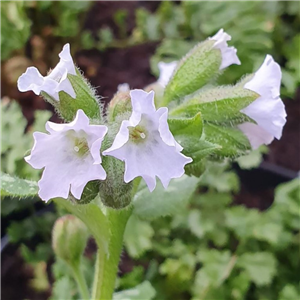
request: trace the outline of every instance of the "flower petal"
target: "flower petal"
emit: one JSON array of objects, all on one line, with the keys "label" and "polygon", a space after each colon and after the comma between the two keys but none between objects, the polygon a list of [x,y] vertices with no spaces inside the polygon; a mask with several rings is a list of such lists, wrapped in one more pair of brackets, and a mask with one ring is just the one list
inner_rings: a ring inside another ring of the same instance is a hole
[{"label": "flower petal", "polygon": [[22,92],[24,92],[32,90],[35,94],[39,95],[41,91],[41,87],[43,86],[44,82],[44,78],[35,67],[31,67],[27,68],[26,72],[22,74],[19,78],[17,83],[18,89]]},{"label": "flower petal", "polygon": [[40,74],[38,70],[34,67],[29,67],[24,74],[22,74],[18,80],[18,89],[22,92],[28,91],[32,90],[35,94],[39,95],[43,91],[45,92],[55,100],[59,101],[59,97],[58,92],[63,91],[70,95],[71,97],[76,98],[75,92],[68,78],[68,74],[76,75],[76,70],[70,52],[70,45],[66,44],[63,48],[62,52],[59,54],[60,60],[56,67],[45,77]]},{"label": "flower petal", "polygon": [[130,90],[130,95],[132,103],[132,107],[134,112],[142,113],[151,113],[155,112],[154,97],[154,93],[155,92],[151,91],[148,93],[140,89]]},{"label": "flower petal", "polygon": [[241,124],[237,126],[247,137],[251,145],[252,149],[256,149],[260,146],[264,144],[267,145],[271,143],[273,141],[274,137],[269,133],[262,128],[255,124],[248,122],[246,122]]},{"label": "flower petal", "polygon": [[233,64],[235,64],[240,65],[241,63],[237,55],[237,51],[235,47],[229,47],[227,43],[227,41],[231,41],[231,36],[226,33],[223,29],[221,29],[212,37],[207,38],[210,40],[214,40],[216,41],[213,47],[213,48],[220,49],[222,57],[222,62],[220,67],[220,71],[221,70]]},{"label": "flower petal", "polygon": [[250,80],[244,86],[244,88],[251,90],[259,94],[259,98],[240,111],[255,121],[262,129],[278,139],[281,138],[283,127],[286,122],[286,114],[285,107],[279,96],[280,95],[281,73],[280,67],[273,59],[270,55],[267,55],[262,65]]},{"label": "flower petal", "polygon": [[160,62],[159,61],[158,66],[160,73],[159,77],[157,81],[162,87],[166,87],[166,86],[170,80],[176,68],[178,63],[177,61],[175,61],[168,63]]}]

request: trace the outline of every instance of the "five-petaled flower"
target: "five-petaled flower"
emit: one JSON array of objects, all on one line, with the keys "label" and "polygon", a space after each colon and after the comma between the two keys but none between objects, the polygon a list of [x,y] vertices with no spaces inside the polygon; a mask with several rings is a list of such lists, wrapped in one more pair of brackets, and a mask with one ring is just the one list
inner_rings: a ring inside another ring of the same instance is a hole
[{"label": "five-petaled flower", "polygon": [[70,52],[70,45],[66,44],[63,48],[59,55],[60,59],[59,63],[56,66],[47,76],[42,76],[38,70],[34,67],[29,67],[24,74],[22,74],[18,80],[18,88],[21,92],[32,91],[38,96],[41,92],[45,92],[55,100],[59,101],[59,92],[63,91],[70,95],[72,98],[76,98],[75,92],[67,76],[69,74],[76,75],[76,70]]},{"label": "five-petaled flower", "polygon": [[183,149],[175,140],[169,129],[167,121],[168,113],[168,109],[163,107],[156,110],[154,104],[154,91],[148,93],[141,90],[132,90],[130,94],[133,110],[130,119],[123,121],[119,130],[111,147],[103,152],[103,155],[110,155],[125,162],[125,168],[124,181],[127,183],[137,177],[141,176],[145,181],[150,191],[153,191],[156,185],[156,176],[160,179],[164,187],[167,187],[171,179],[181,177],[184,173],[184,166],[193,160],[179,152]]},{"label": "five-petaled flower", "polygon": [[216,41],[214,44],[213,48],[218,49],[221,51],[222,59],[222,61],[219,69],[221,70],[233,64],[235,64],[240,65],[241,63],[237,55],[236,56],[237,50],[234,46],[229,47],[227,43],[227,41],[231,41],[231,36],[226,33],[223,29],[221,29],[212,37],[207,38],[210,40],[214,40]]},{"label": "five-petaled flower", "polygon": [[259,94],[258,98],[248,106],[240,111],[255,121],[256,124],[248,122],[239,125],[240,128],[248,138],[253,149],[257,148],[263,144],[270,144],[274,138],[280,139],[282,134],[283,127],[286,122],[286,114],[285,107],[280,97],[281,72],[280,67],[273,59],[271,55],[267,55],[263,63],[254,75],[244,86],[244,88],[251,90]]},{"label": "five-petaled flower", "polygon": [[75,198],[80,199],[84,188],[87,183],[92,180],[104,180],[106,177],[106,173],[101,164],[100,150],[103,138],[107,132],[107,127],[102,125],[89,125],[89,120],[82,110],[78,110],[76,117],[71,123],[65,124],[57,124],[50,122],[46,122],[46,129],[50,134],[35,132],[34,137],[35,142],[30,155],[24,159],[35,169],[44,169],[42,177],[38,184],[39,186],[39,195],[43,201],[47,201],[52,198],[59,197],[68,198],[70,191]]}]

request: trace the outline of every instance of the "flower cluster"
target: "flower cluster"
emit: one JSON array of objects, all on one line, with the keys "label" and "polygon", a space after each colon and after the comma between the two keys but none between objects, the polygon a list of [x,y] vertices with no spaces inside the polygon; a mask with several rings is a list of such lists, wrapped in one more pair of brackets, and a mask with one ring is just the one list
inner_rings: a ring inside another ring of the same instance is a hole
[{"label": "flower cluster", "polygon": [[[78,110],[76,117],[71,123],[65,124],[46,123],[46,128],[49,134],[34,132],[34,138],[35,142],[30,155],[24,159],[34,168],[39,169],[44,168],[43,176],[39,182],[39,196],[46,201],[56,197],[68,198],[70,192],[75,198],[80,199],[86,184],[92,180],[106,180],[106,173],[101,164],[100,148],[108,129],[106,125],[91,125],[88,118],[82,110]],[[181,177],[184,173],[184,166],[192,160],[179,152],[183,149],[175,140],[171,133],[167,122],[168,112],[167,108],[154,109],[154,92],[147,93],[141,90],[134,90],[130,92],[133,110],[129,121],[123,121],[119,131],[111,147],[101,154],[112,156],[125,162],[125,168],[124,181],[127,183],[139,176],[143,177],[152,192],[156,185],[156,175],[160,180],[166,189],[171,179]]]},{"label": "flower cluster", "polygon": [[[200,127],[201,104],[206,104],[213,100],[206,100],[199,103],[199,111],[195,118],[188,119],[183,116],[170,120],[176,129],[177,135],[170,131],[168,120],[168,108],[163,106],[156,109],[154,99],[154,91],[130,90],[128,83],[120,85],[111,106],[113,114],[120,114],[119,128],[115,135],[112,123],[116,118],[105,118],[103,113],[101,120],[96,120],[84,111],[89,105],[83,105],[84,101],[76,91],[81,90],[73,84],[80,81],[71,81],[72,76],[82,76],[75,68],[70,52],[70,47],[67,43],[59,55],[60,59],[59,64],[44,78],[35,67],[28,68],[18,81],[19,91],[32,91],[37,95],[44,93],[59,103],[61,90],[72,97],[71,102],[65,102],[75,108],[76,116],[72,122],[64,124],[45,123],[48,134],[38,132],[34,133],[34,145],[30,155],[24,159],[35,169],[44,169],[39,185],[39,196],[46,201],[56,197],[68,198],[70,196],[80,199],[87,183],[94,180],[106,180],[107,174],[102,164],[102,156],[112,157],[125,163],[124,183],[128,183],[138,177],[142,177],[151,192],[156,186],[156,177],[158,177],[166,189],[172,178],[178,178],[183,175],[188,164],[199,163],[193,161],[203,149],[195,149],[198,144],[207,147],[203,138],[195,130],[203,127],[204,122]],[[246,121],[237,124],[237,128],[247,137],[253,150],[263,144],[268,144],[275,138],[280,139],[286,119],[286,115],[283,103],[280,98],[281,71],[279,66],[269,54],[256,73],[243,81],[242,91],[249,91],[256,97],[238,112],[247,117]],[[216,58],[217,63],[214,67],[218,72],[233,64],[240,64],[235,48],[226,43],[232,38],[221,29],[217,34],[209,38],[201,49],[201,45],[181,62],[159,63],[160,76],[155,84],[168,93],[166,105],[173,99],[194,93],[209,81],[213,74],[207,71],[206,60]],[[192,71],[188,69],[196,60],[203,70]],[[179,141],[183,140],[185,145],[189,145],[191,152],[181,146]],[[186,143],[188,139],[185,134],[196,139]],[[118,104],[119,99],[121,104],[118,109],[113,110]],[[125,114],[125,107],[132,115]],[[192,80],[188,80],[190,73]],[[212,56],[206,55],[213,52]],[[86,91],[86,86],[81,89]],[[176,92],[176,87],[181,90]]]}]

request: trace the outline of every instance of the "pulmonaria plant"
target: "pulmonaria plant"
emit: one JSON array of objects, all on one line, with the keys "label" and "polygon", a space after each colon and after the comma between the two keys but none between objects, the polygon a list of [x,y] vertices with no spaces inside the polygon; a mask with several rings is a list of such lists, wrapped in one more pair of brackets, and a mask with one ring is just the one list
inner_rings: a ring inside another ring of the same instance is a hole
[{"label": "pulmonaria plant", "polygon": [[[72,200],[72,205],[66,200],[58,202],[82,220],[96,239],[98,251],[92,299],[111,299],[114,288],[125,225],[136,204],[134,198],[140,188],[140,178],[144,180],[151,192],[156,188],[156,176],[166,190],[172,178],[179,178],[185,174],[199,177],[203,172],[208,161],[238,158],[262,144],[268,144],[275,138],[280,139],[286,119],[284,105],[280,97],[281,70],[279,66],[269,54],[258,71],[246,77],[235,85],[225,86],[215,86],[216,78],[228,67],[233,64],[240,64],[236,48],[227,44],[232,38],[222,29],[213,36],[197,45],[178,62],[159,63],[160,76],[157,81],[141,90],[130,90],[128,84],[121,84],[105,112],[94,90],[75,66],[71,57],[69,45],[65,45],[60,55],[60,63],[44,78],[36,68],[31,67],[19,78],[18,85],[20,91],[31,91],[41,95],[54,106],[66,123],[58,124],[47,122],[46,127],[48,134],[34,132],[34,146],[26,161],[36,169],[44,169],[39,185],[39,196],[46,201],[58,197]],[[79,286],[82,286],[82,298],[88,298],[88,289],[77,276]],[[154,211],[161,210],[158,204]],[[161,204],[165,200],[162,195]]]}]

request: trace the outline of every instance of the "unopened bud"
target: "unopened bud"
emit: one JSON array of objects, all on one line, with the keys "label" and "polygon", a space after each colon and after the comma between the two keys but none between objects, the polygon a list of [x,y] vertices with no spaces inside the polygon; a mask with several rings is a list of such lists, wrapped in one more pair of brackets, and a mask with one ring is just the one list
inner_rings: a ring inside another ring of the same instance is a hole
[{"label": "unopened bud", "polygon": [[86,246],[87,241],[89,234],[88,230],[85,224],[80,220],[76,217],[72,215],[66,215],[58,219],[57,219],[54,225],[52,233],[52,246],[54,251],[56,255],[65,261],[69,264],[74,264],[78,262]]},{"label": "unopened bud", "polygon": [[130,112],[132,108],[131,104],[130,93],[129,95],[130,90],[122,90],[122,89],[118,91],[110,102],[108,108],[108,110],[109,120],[114,121],[117,116],[126,112]]}]

